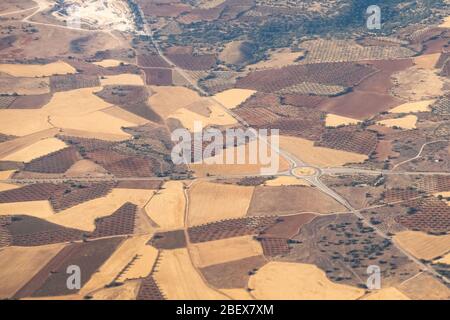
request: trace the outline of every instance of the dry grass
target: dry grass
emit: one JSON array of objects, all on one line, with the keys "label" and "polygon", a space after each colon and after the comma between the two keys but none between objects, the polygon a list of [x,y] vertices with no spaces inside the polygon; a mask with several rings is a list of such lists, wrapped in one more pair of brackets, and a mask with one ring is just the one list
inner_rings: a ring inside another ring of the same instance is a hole
[{"label": "dry grass", "polygon": [[249,280],[249,288],[253,289],[252,294],[255,298],[265,300],[342,300],[354,300],[360,297],[364,294],[364,290],[346,285],[337,284],[330,281],[326,276],[325,272],[314,265],[307,264],[280,262],[270,262],[258,270]]},{"label": "dry grass", "polygon": [[444,28],[450,28],[450,16],[446,17],[445,17],[443,21],[439,26],[439,27]]},{"label": "dry grass", "polygon": [[190,204],[188,221],[189,225],[198,225],[224,219],[237,218],[245,216],[249,207],[253,193],[255,187],[238,186],[207,182],[200,182],[195,184],[190,188],[189,193]]},{"label": "dry grass", "polygon": [[116,67],[121,65],[122,64],[127,64],[126,62],[118,60],[112,59],[107,59],[97,62],[92,63],[94,64],[105,68],[112,67]]},{"label": "dry grass", "polygon": [[221,289],[220,291],[235,300],[254,300],[254,299],[250,294],[249,292],[244,289],[238,288],[236,289]]},{"label": "dry grass", "polygon": [[0,284],[0,299],[10,298],[23,286],[44,266],[65,246],[62,244],[55,244],[36,247],[8,247],[0,250]]},{"label": "dry grass", "polygon": [[48,138],[39,141],[18,151],[14,153],[10,154],[2,159],[4,161],[30,162],[32,160],[56,151],[66,148],[68,146],[64,142],[58,139],[54,138]]},{"label": "dry grass", "polygon": [[360,123],[362,121],[355,119],[341,116],[333,114],[327,114],[326,119],[326,124],[324,124],[328,127],[336,127],[344,125],[352,125]]},{"label": "dry grass", "polygon": [[415,129],[418,118],[417,116],[413,115],[406,115],[408,116],[400,117],[401,118],[383,120],[376,123],[378,124],[393,128],[397,127],[399,128],[408,130]]},{"label": "dry grass", "polygon": [[147,215],[157,224],[164,229],[179,229],[184,227],[185,201],[183,183],[178,181],[170,181],[165,183],[162,190],[158,191],[145,208]]},{"label": "dry grass", "polygon": [[16,170],[8,170],[4,171],[0,171],[0,180],[4,180],[9,179]]},{"label": "dry grass", "polygon": [[240,237],[194,244],[189,247],[192,259],[195,265],[202,268],[209,266],[243,259],[251,257],[263,255],[263,251],[260,243],[252,238],[254,236],[244,236]]},{"label": "dry grass", "polygon": [[402,292],[409,297],[414,300],[450,300],[450,289],[443,284],[433,276],[426,273],[421,273],[421,274],[402,283],[398,288]]},{"label": "dry grass", "polygon": [[450,265],[450,253],[447,254],[441,258],[434,261],[433,263],[438,263]]},{"label": "dry grass", "polygon": [[408,113],[427,112],[431,110],[430,106],[437,100],[424,100],[426,101],[412,102],[406,103],[396,107],[390,110],[389,113]]},{"label": "dry grass", "polygon": [[435,258],[447,253],[450,248],[450,235],[435,236],[415,231],[404,231],[395,235],[394,240],[403,248],[419,259],[433,260]]},{"label": "dry grass", "polygon": [[257,92],[253,90],[241,89],[231,89],[219,93],[214,96],[214,99],[228,109],[233,109],[235,108],[248,99],[254,94]]},{"label": "dry grass", "polygon": [[170,300],[222,300],[226,299],[226,296],[208,287],[199,274],[193,266],[186,249],[176,249],[162,252],[161,259],[154,277],[164,295]]},{"label": "dry grass", "polygon": [[113,106],[106,109],[103,109],[102,112],[114,117],[130,123],[133,123],[138,126],[146,124],[150,121],[146,119],[130,112],[123,109],[117,106]]},{"label": "dry grass", "polygon": [[66,63],[62,61],[58,61],[56,62],[43,65],[21,64],[0,64],[0,71],[16,77],[43,77],[55,75],[73,74],[77,72],[75,68]]},{"label": "dry grass", "polygon": [[0,184],[0,192],[10,190],[19,188],[19,186],[13,184],[1,183]]},{"label": "dry grass", "polygon": [[0,77],[0,93],[10,95],[14,94],[23,95],[37,95],[46,94],[50,92],[50,83],[49,78],[28,78],[6,77]]},{"label": "dry grass", "polygon": [[106,288],[95,292],[92,296],[92,300],[135,300],[137,296],[139,289],[140,285],[139,281],[127,281],[127,282],[117,287]]},{"label": "dry grass", "polygon": [[268,69],[275,68],[279,68],[290,65],[294,64],[297,59],[303,56],[303,53],[299,52],[293,52],[289,49],[281,49],[271,53],[269,59],[264,61],[261,61],[255,64],[247,66],[246,70]]},{"label": "dry grass", "polygon": [[96,177],[100,177],[104,176],[108,174],[106,170],[102,167],[95,163],[89,160],[84,159],[78,161],[63,174],[67,177],[83,177],[87,176]]},{"label": "dry grass", "polygon": [[368,157],[364,155],[349,152],[314,146],[314,142],[301,138],[284,136],[280,136],[280,148],[299,158],[308,164],[323,167],[328,167],[341,166],[348,163],[363,163]]}]

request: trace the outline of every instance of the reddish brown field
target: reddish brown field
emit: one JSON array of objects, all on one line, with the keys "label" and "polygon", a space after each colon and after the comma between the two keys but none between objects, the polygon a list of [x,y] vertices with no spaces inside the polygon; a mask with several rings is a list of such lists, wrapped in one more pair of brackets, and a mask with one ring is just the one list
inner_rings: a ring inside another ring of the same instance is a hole
[{"label": "reddish brown field", "polygon": [[312,108],[316,108],[318,107],[329,99],[329,98],[318,96],[313,96],[297,94],[290,94],[282,97],[282,100],[283,104],[292,105],[292,106],[301,107]]},{"label": "reddish brown field", "polygon": [[165,298],[157,284],[151,274],[142,281],[137,297],[137,300],[165,300]]},{"label": "reddish brown field", "polygon": [[418,181],[416,185],[419,189],[424,191],[428,193],[433,193],[450,191],[450,177],[446,176],[441,176],[435,175],[437,176],[427,176]]},{"label": "reddish brown field", "polygon": [[170,250],[173,249],[186,248],[186,241],[185,234],[183,230],[176,230],[174,231],[170,231],[166,232],[156,233],[149,242],[148,244],[158,249]]},{"label": "reddish brown field", "polygon": [[191,242],[196,243],[218,240],[247,235],[259,234],[259,233],[278,222],[276,217],[249,217],[247,218],[233,219],[192,227],[188,231]]},{"label": "reddish brown field", "polygon": [[146,68],[150,67],[153,68],[170,68],[170,65],[162,58],[158,55],[154,54],[155,55],[138,55],[137,59],[139,67],[140,66]]},{"label": "reddish brown field", "polygon": [[407,69],[413,65],[412,59],[402,59],[404,60],[382,61],[366,61],[371,65],[380,71],[365,79],[351,92],[342,96],[327,99],[319,108],[324,111],[343,116],[359,119],[365,119],[384,111],[388,110],[396,106],[400,105],[402,101],[390,95],[389,91],[393,86],[391,79],[392,74],[399,71]]},{"label": "reddish brown field", "polygon": [[376,133],[369,131],[364,131],[351,127],[344,127],[346,128],[329,129],[322,135],[321,139],[317,144],[317,145],[329,148],[362,154],[369,155],[376,149],[377,143],[378,141]]},{"label": "reddish brown field", "polygon": [[53,194],[60,186],[53,184],[48,184],[34,184],[15,189],[0,192],[0,203],[8,203],[21,202],[32,201],[49,200]]},{"label": "reddish brown field", "polygon": [[63,173],[67,171],[73,164],[82,159],[81,155],[78,152],[75,147],[69,147],[62,150],[57,151],[31,161],[25,165],[25,171],[44,173]]},{"label": "reddish brown field", "polygon": [[52,94],[41,94],[43,95],[38,95],[20,96],[16,97],[13,102],[9,105],[8,109],[39,109],[44,106],[51,100],[52,96]]},{"label": "reddish brown field", "polygon": [[172,80],[172,71],[171,69],[163,68],[153,68],[151,69],[145,69],[146,83],[147,85],[168,86],[172,85],[173,81]]},{"label": "reddish brown field", "polygon": [[336,85],[347,87],[353,87],[377,70],[367,65],[356,64],[352,63],[317,63],[319,64],[301,65],[297,65],[289,66],[277,69],[272,69],[252,72],[247,76],[238,80],[236,84],[237,88],[251,89],[264,92],[275,92],[302,82],[314,82],[323,84]]},{"label": "reddish brown field", "polygon": [[193,71],[208,70],[214,66],[216,62],[216,56],[211,54],[205,55],[200,55],[178,54],[170,54],[172,55],[167,55],[168,59],[169,59],[180,68]]},{"label": "reddish brown field", "polygon": [[153,190],[157,190],[161,188],[163,182],[160,180],[147,180],[143,181],[139,180],[126,180],[122,181],[118,181],[117,188],[132,189],[142,189],[140,190],[146,189]]},{"label": "reddish brown field", "polygon": [[416,198],[420,196],[419,192],[415,190],[403,189],[392,189],[385,191],[382,195],[383,201],[386,203],[391,203],[408,200]]},{"label": "reddish brown field", "polygon": [[436,197],[426,198],[427,199],[414,200],[407,204],[409,208],[415,208],[417,212],[396,217],[396,221],[411,230],[435,233],[447,233],[450,229],[450,207],[444,201],[438,200]]}]

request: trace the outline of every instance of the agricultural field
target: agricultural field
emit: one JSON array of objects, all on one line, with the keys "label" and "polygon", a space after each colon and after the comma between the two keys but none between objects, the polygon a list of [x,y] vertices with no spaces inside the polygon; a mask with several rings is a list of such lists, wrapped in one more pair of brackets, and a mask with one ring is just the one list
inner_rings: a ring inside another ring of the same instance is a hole
[{"label": "agricultural field", "polygon": [[[441,0],[383,1],[378,3],[382,13],[381,29],[369,29],[367,11],[372,1],[278,0],[3,0],[0,4],[0,299],[74,300],[450,300],[450,2]],[[80,287],[68,287],[69,268],[80,267]],[[373,267],[380,271],[381,287],[369,281]]]}]

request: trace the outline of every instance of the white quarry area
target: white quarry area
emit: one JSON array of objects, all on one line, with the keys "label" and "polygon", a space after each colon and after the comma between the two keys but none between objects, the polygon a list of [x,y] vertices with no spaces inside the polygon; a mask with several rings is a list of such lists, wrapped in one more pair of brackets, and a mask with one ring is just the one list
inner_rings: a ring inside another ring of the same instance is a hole
[{"label": "white quarry area", "polygon": [[59,0],[58,10],[54,12],[54,16],[61,20],[64,20],[72,27],[107,30],[130,31],[134,31],[134,26],[132,14],[127,4],[126,0]]}]

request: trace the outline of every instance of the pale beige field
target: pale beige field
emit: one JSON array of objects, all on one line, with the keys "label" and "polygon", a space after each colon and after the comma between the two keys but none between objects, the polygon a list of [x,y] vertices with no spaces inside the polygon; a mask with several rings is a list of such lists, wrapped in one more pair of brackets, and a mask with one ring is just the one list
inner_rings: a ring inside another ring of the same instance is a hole
[{"label": "pale beige field", "polygon": [[399,290],[413,300],[450,300],[450,289],[430,274],[423,272],[417,276],[410,279],[397,286]]},{"label": "pale beige field", "polygon": [[450,28],[450,16],[444,18],[442,23],[439,26],[439,27],[444,28]]},{"label": "pale beige field", "polygon": [[390,119],[379,121],[376,123],[389,127],[399,127],[399,128],[408,130],[415,129],[418,118],[414,115],[408,115],[406,116],[394,119]]},{"label": "pale beige field", "polygon": [[295,61],[304,54],[300,52],[291,52],[290,49],[283,49],[272,52],[268,60],[259,62],[255,64],[247,66],[247,70],[264,69],[276,68],[280,68],[289,65],[295,64]]},{"label": "pale beige field", "polygon": [[132,85],[141,86],[145,85],[144,81],[142,77],[142,76],[134,74],[122,74],[118,75],[104,76],[100,78],[100,82],[102,86],[113,85]]},{"label": "pale beige field", "polygon": [[198,93],[190,89],[183,87],[179,87],[175,86],[171,87],[165,86],[150,86],[153,93],[149,98],[149,104],[161,117],[166,118],[177,110],[199,101],[202,99],[198,94]]},{"label": "pale beige field", "polygon": [[163,229],[179,229],[184,227],[185,204],[184,187],[182,182],[178,181],[168,181],[163,185],[163,189],[158,191],[145,208],[145,210],[148,216]]},{"label": "pale beige field", "polygon": [[189,225],[198,225],[224,219],[237,218],[245,216],[249,207],[253,193],[254,187],[231,185],[207,182],[198,182],[191,187],[189,191],[189,199],[190,201],[188,221]]},{"label": "pale beige field", "polygon": [[417,67],[430,70],[434,70],[435,66],[438,61],[441,54],[439,53],[435,53],[433,54],[429,54],[418,56],[413,58],[414,62],[414,63]]},{"label": "pale beige field", "polygon": [[450,253],[447,254],[441,258],[434,261],[433,262],[433,263],[437,263],[446,264],[450,265]]},{"label": "pale beige field", "polygon": [[14,94],[23,95],[35,95],[46,94],[50,92],[50,82],[48,77],[44,78],[28,78],[6,77],[2,77],[0,80],[0,93],[10,95]]},{"label": "pale beige field", "polygon": [[[225,111],[217,104],[213,104],[209,106],[210,112],[209,116],[205,116],[187,109],[185,108],[181,108],[177,110],[173,113],[167,117],[179,120],[183,126],[187,129],[192,132],[199,132],[204,128],[210,126],[229,126],[237,124],[237,120]],[[197,128],[195,125],[197,121],[199,125]]]},{"label": "pale beige field", "polygon": [[389,113],[409,113],[426,112],[430,111],[430,106],[437,100],[424,100],[426,101],[411,102],[403,104],[394,108],[389,111]]},{"label": "pale beige field", "polygon": [[233,299],[234,300],[254,300],[254,299],[250,294],[249,292],[244,289],[240,288],[236,288],[238,289],[220,289],[221,293],[222,292]]},{"label": "pale beige field", "polygon": [[203,268],[209,266],[243,259],[251,257],[263,255],[263,251],[260,243],[252,238],[254,236],[243,236],[234,238],[212,241],[196,244],[192,244],[189,248],[193,263],[198,267]]},{"label": "pale beige field", "polygon": [[106,59],[101,61],[95,62],[92,63],[95,64],[95,65],[107,68],[108,67],[116,67],[121,65],[122,64],[126,64],[128,63],[119,60],[111,59]]},{"label": "pale beige field", "polygon": [[368,157],[364,155],[321,147],[314,146],[314,142],[301,138],[284,136],[280,136],[280,148],[303,160],[305,162],[311,165],[315,165],[321,167],[328,167],[341,166],[348,163],[363,163]]},{"label": "pale beige field", "polygon": [[64,174],[67,177],[83,177],[88,176],[95,177],[99,177],[107,175],[108,173],[104,168],[97,164],[89,160],[85,159],[78,161],[67,170]]},{"label": "pale beige field", "polygon": [[314,265],[297,263],[277,262],[272,261],[267,264],[257,271],[255,275],[251,276],[248,284],[249,288],[253,289],[252,294],[256,299],[291,300],[354,300],[362,296],[365,291],[356,287],[333,283],[326,276],[325,272]]},{"label": "pale beige field", "polygon": [[30,162],[32,160],[46,155],[53,152],[66,148],[68,146],[64,142],[56,138],[48,138],[39,141],[22,149],[1,159],[5,161]]},{"label": "pale beige field", "polygon": [[130,135],[124,135],[124,133],[118,134],[103,133],[87,131],[82,130],[72,129],[62,128],[60,134],[62,135],[69,136],[82,137],[80,138],[96,139],[110,141],[125,141],[130,139]]},{"label": "pale beige field", "polygon": [[396,288],[394,287],[389,287],[387,288],[383,288],[368,295],[363,297],[362,300],[410,300],[410,298],[408,297]]},{"label": "pale beige field", "polygon": [[50,222],[65,226],[70,228],[74,228],[87,231],[93,231],[95,228],[95,220],[102,217],[109,216],[127,202],[131,202],[141,208],[146,204],[153,194],[154,190],[126,189],[119,189],[115,188],[107,196],[88,201],[60,212],[56,215],[48,216],[45,219]]},{"label": "pale beige field", "polygon": [[43,77],[55,75],[73,74],[77,72],[75,68],[66,63],[62,61],[58,61],[56,62],[43,65],[21,64],[0,64],[0,71],[16,77]]},{"label": "pale beige field", "polygon": [[324,124],[328,127],[336,127],[344,125],[352,125],[360,123],[362,121],[355,119],[341,116],[332,114],[327,114],[326,119],[326,124]]},{"label": "pale beige field", "polygon": [[48,219],[55,216],[55,214],[49,202],[50,201],[31,201],[27,202],[5,203],[0,203],[0,215],[19,215],[24,214],[44,219]]},{"label": "pale beige field", "polygon": [[421,232],[413,231],[404,231],[399,233],[394,236],[394,240],[403,248],[419,259],[431,260],[435,258],[443,255],[447,253],[450,249],[450,235],[445,235],[439,236],[429,235]]},{"label": "pale beige field", "polygon": [[316,174],[317,172],[317,170],[311,167],[299,167],[292,170],[292,173],[298,176],[312,176]]},{"label": "pale beige field", "polygon": [[139,281],[128,281],[123,284],[117,287],[106,288],[95,292],[92,296],[92,300],[135,300],[138,294],[139,289],[140,285]]},{"label": "pale beige field", "polygon": [[444,200],[450,207],[450,200],[446,200],[449,199],[450,199],[450,192],[440,192],[442,193],[437,193],[433,195],[437,197],[440,196],[444,197],[443,198],[443,202]]},{"label": "pale beige field", "polygon": [[228,109],[233,109],[237,107],[242,103],[244,102],[254,94],[257,92],[253,90],[241,89],[231,89],[219,93],[214,96],[213,98],[218,102]]},{"label": "pale beige field", "polygon": [[[270,169],[271,165],[264,161],[259,156],[253,164],[249,154],[259,154],[258,149],[260,146],[258,140],[254,140],[249,143],[237,147],[227,148],[225,152],[221,149],[214,157],[206,157],[202,163],[189,164],[190,169],[194,171],[195,175],[199,177],[204,177],[208,175],[217,175],[215,176],[226,175],[261,174],[263,170]],[[275,153],[272,158],[272,150],[267,146],[267,154],[263,156],[273,160],[272,165],[275,169],[275,172],[283,172],[289,170],[289,162],[284,158],[278,154]],[[237,158],[246,156],[245,157],[242,162],[244,164],[238,164]],[[229,153],[234,155],[234,158],[230,158]],[[225,164],[230,162],[233,164]]]},{"label": "pale beige field", "polygon": [[0,250],[0,284],[0,299],[10,298],[22,287],[65,246],[62,244],[54,244],[52,245],[34,247],[7,247]]},{"label": "pale beige field", "polygon": [[156,271],[153,276],[163,294],[170,300],[223,300],[227,299],[226,296],[208,286],[193,266],[186,249],[178,249],[174,250],[169,250],[161,252],[161,258]]},{"label": "pale beige field", "polygon": [[16,170],[7,170],[3,171],[0,171],[0,180],[5,180],[9,179]]},{"label": "pale beige field", "polygon": [[143,125],[149,122],[150,121],[139,116],[125,110],[117,106],[113,106],[102,110],[102,112],[103,112],[109,115],[127,122],[136,124],[137,125]]},{"label": "pale beige field", "polygon": [[280,176],[276,178],[265,182],[264,185],[268,186],[272,186],[276,187],[277,186],[292,186],[296,185],[305,186],[310,186],[310,184],[305,180],[290,176]]},{"label": "pale beige field", "polygon": [[136,260],[137,264],[132,266],[130,270],[128,270],[129,274],[125,274],[118,279],[120,283],[132,277],[138,278],[147,276],[150,272],[156,260],[157,254],[157,250],[150,246],[146,246],[146,242],[149,240],[150,236],[138,236],[126,239],[99,269],[83,287],[79,294],[83,296],[89,294],[94,291],[102,288],[111,283],[127,265],[132,260],[135,255],[143,255],[140,259]]},{"label": "pale beige field", "polygon": [[4,183],[0,183],[0,192],[3,191],[5,191],[19,188],[21,186],[19,186],[12,184]]}]

